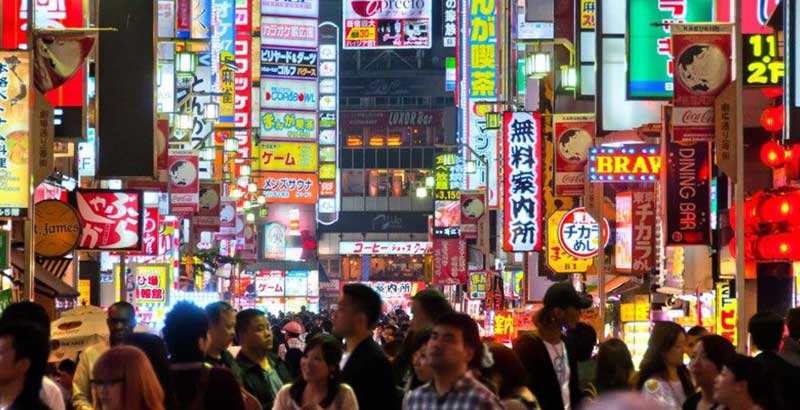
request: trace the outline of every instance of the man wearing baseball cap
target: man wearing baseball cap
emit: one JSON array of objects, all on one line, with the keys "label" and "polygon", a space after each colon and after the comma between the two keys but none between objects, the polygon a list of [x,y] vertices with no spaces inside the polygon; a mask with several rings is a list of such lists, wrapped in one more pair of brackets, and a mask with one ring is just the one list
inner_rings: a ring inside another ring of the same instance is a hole
[{"label": "man wearing baseball cap", "polygon": [[542,410],[572,410],[577,409],[581,398],[578,381],[577,363],[573,347],[568,343],[564,333],[565,328],[574,327],[578,320],[581,309],[586,309],[592,306],[592,300],[590,296],[578,293],[569,281],[554,284],[546,291],[543,302],[544,305],[536,315],[537,334],[523,334],[515,341],[513,348],[526,368],[529,378],[529,388],[537,398]]}]

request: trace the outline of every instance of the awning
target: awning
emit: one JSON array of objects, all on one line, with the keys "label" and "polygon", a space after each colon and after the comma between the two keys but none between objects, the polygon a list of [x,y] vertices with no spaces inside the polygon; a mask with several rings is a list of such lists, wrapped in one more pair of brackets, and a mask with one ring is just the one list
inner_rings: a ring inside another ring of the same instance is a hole
[{"label": "awning", "polygon": [[[607,295],[613,292],[634,278],[627,276],[617,276],[605,282],[605,291]],[[589,293],[594,296],[598,296],[599,291],[596,286],[595,289],[591,290]]]},{"label": "awning", "polygon": [[[50,272],[36,262],[34,273],[37,290],[51,297],[63,297],[67,298],[74,297],[78,297],[79,293],[73,288],[59,279]],[[24,255],[22,252],[12,251],[11,259],[13,268],[22,272],[25,264]]]}]

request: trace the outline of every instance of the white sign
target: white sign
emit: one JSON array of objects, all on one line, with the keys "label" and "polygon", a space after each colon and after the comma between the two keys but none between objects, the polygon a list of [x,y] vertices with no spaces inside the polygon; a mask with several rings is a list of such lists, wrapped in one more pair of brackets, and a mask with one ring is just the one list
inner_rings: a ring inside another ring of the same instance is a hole
[{"label": "white sign", "polygon": [[[601,241],[600,238],[600,227],[596,220],[582,206],[571,210],[564,215],[559,223],[558,230],[559,243],[564,251],[575,258],[589,258],[594,257],[598,253]],[[603,246],[607,245],[609,238],[610,227],[606,218],[603,218]]]},{"label": "white sign", "polygon": [[262,16],[261,21],[261,42],[262,46],[272,45],[273,46],[283,46],[309,48],[317,48],[318,32],[317,21],[313,19],[267,16]]},{"label": "white sign", "polygon": [[343,10],[344,49],[384,49],[407,48],[430,48],[432,35],[432,6],[433,0],[342,0]]},{"label": "white sign", "polygon": [[318,18],[319,10],[318,8],[319,0],[261,0],[261,9],[263,13],[267,13],[275,15],[299,17]]},{"label": "white sign", "polygon": [[255,280],[256,295],[259,297],[283,297],[285,293],[284,286],[285,288],[285,279],[283,271],[262,271],[257,273]]},{"label": "white sign", "polygon": [[457,0],[444,0],[444,14],[443,18],[444,22],[443,37],[443,47],[455,47],[457,38]]},{"label": "white sign", "polygon": [[343,241],[339,243],[339,254],[344,255],[423,255],[432,253],[432,242],[406,241],[365,241],[351,242]]},{"label": "white sign", "polygon": [[282,80],[278,81],[263,81],[260,92],[260,101],[262,109],[290,109],[316,111],[317,107],[318,97],[317,82],[306,80]]}]

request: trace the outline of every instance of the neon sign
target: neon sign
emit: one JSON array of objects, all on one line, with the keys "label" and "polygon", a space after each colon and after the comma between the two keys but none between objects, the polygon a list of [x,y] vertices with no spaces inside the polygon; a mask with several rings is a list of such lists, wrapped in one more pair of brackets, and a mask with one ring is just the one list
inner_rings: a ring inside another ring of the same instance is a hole
[{"label": "neon sign", "polygon": [[660,173],[663,162],[657,145],[639,145],[619,148],[591,147],[589,158],[589,177],[591,182],[651,182],[656,181]]}]

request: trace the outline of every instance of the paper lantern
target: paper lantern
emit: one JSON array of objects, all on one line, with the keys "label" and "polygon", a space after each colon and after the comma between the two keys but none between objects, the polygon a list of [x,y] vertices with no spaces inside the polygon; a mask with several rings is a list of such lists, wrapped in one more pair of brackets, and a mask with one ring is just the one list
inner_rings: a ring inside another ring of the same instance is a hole
[{"label": "paper lantern", "polygon": [[783,106],[781,105],[776,107],[768,107],[763,111],[760,119],[762,127],[766,130],[771,132],[775,132],[780,131],[783,127]]},{"label": "paper lantern", "polygon": [[[745,260],[755,260],[756,256],[754,252],[755,245],[758,238],[757,236],[745,236],[744,245],[744,250]],[[729,243],[729,250],[731,257],[736,258],[736,243],[735,238],[732,238]]]},{"label": "paper lantern", "polygon": [[778,142],[771,140],[763,144],[760,150],[760,157],[763,164],[771,168],[775,168],[783,165],[785,158],[785,149]]},{"label": "paper lantern", "polygon": [[793,261],[800,260],[800,235],[792,233],[779,233],[775,234],[771,234],[759,237],[756,243],[756,252],[760,260]]},{"label": "paper lantern", "polygon": [[800,198],[795,192],[784,194],[778,194],[764,199],[758,207],[759,222],[767,224],[774,223],[785,223],[796,224],[800,222]]}]

